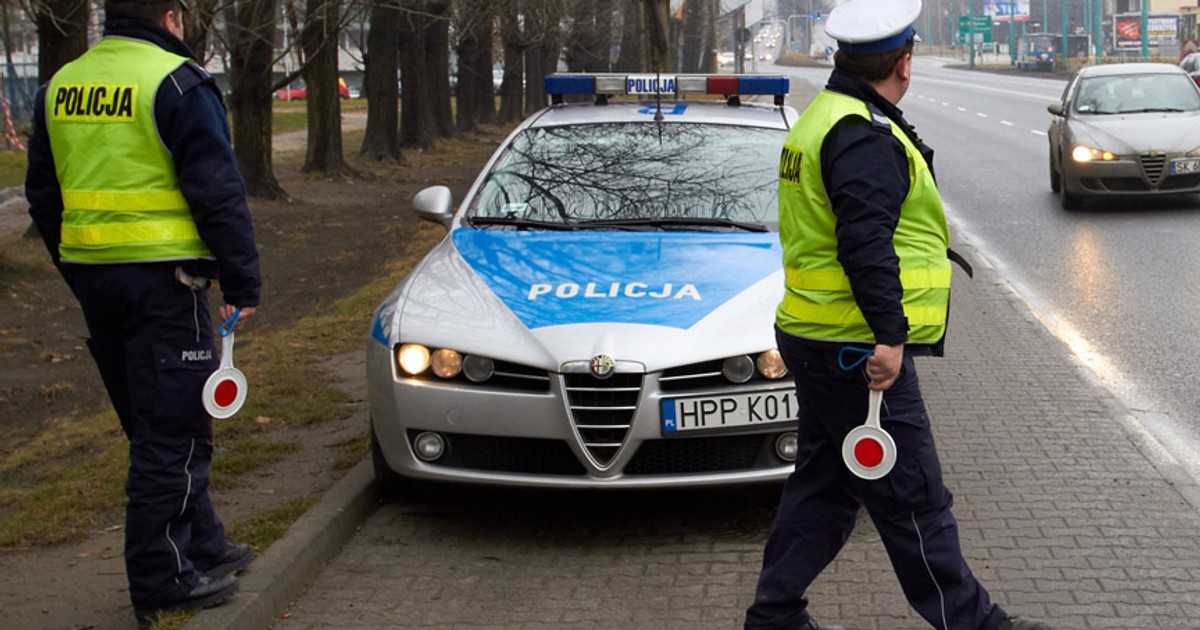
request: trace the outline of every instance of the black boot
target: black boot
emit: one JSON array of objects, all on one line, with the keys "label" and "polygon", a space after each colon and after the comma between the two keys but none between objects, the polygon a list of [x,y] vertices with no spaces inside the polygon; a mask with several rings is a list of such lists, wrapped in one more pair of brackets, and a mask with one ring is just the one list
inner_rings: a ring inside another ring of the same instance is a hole
[{"label": "black boot", "polygon": [[225,550],[212,566],[207,568],[196,566],[199,571],[213,579],[235,574],[252,562],[255,557],[253,550],[249,544],[227,541]]},{"label": "black boot", "polygon": [[135,616],[140,628],[149,628],[160,613],[184,610],[209,608],[225,602],[238,590],[239,584],[237,578],[232,575],[215,578],[202,574],[195,587],[180,600],[155,607],[147,608],[135,608]]},{"label": "black boot", "polygon": [[1019,617],[1010,615],[1003,620],[997,630],[1051,630],[1050,626],[1042,622],[1023,619]]}]

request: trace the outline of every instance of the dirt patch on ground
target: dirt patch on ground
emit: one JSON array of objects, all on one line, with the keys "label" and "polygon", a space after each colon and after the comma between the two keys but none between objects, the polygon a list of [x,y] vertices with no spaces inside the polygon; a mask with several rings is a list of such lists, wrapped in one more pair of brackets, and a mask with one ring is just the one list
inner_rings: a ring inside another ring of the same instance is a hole
[{"label": "dirt patch on ground", "polygon": [[[300,174],[304,132],[276,137],[276,174],[294,201],[251,201],[261,255],[265,289],[258,315],[246,327],[244,335],[283,327],[337,299],[346,296],[378,276],[384,261],[404,253],[405,237],[417,224],[409,203],[417,190],[432,184],[448,184],[459,199],[503,135],[501,130],[489,129],[429,152],[408,151],[404,165],[351,160],[364,176],[331,180]],[[84,346],[86,329],[77,303],[50,264],[40,240],[21,237],[28,226],[27,205],[19,198],[0,204],[0,352],[0,458],[38,436],[48,420],[101,412],[109,407],[96,369]],[[80,543],[0,554],[0,603],[5,627],[63,629],[136,627],[128,600],[123,561],[122,513],[109,515],[107,524]],[[366,432],[366,418],[362,352],[318,358],[325,371],[349,396],[344,419],[293,427],[272,435],[272,439],[291,440],[300,448],[279,463],[242,477],[235,488],[213,493],[220,513],[227,524],[295,498],[318,495],[342,475],[333,465],[339,454],[332,446]],[[344,119],[347,155],[356,151],[366,117],[347,113]],[[365,340],[370,313],[363,313],[362,329]]]}]

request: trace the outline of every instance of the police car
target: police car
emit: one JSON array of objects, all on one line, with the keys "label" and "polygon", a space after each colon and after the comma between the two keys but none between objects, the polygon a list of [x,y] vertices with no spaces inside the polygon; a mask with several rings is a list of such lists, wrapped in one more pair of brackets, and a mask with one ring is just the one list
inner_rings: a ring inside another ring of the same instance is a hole
[{"label": "police car", "polygon": [[372,453],[378,487],[388,494],[402,494],[429,481],[559,488],[642,488],[740,484],[781,480],[791,471],[796,449],[794,388],[774,344],[773,314],[782,294],[781,250],[777,232],[777,185],[780,148],[798,114],[784,104],[788,78],[762,75],[647,76],[554,74],[544,80],[553,104],[524,121],[501,145],[456,208],[448,188],[435,185],[413,198],[418,216],[444,225],[449,233],[376,309],[367,346]]}]

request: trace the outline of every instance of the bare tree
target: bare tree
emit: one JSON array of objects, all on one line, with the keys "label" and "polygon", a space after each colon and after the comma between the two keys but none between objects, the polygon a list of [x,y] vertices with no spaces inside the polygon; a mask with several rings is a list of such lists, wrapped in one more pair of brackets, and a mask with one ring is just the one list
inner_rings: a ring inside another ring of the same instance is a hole
[{"label": "bare tree", "polygon": [[331,0],[307,0],[304,23],[300,37],[301,47],[304,53],[303,73],[307,87],[307,146],[305,162],[302,168],[304,172],[318,171],[329,174],[343,174],[351,171],[344,158],[342,141],[340,100],[338,80],[338,38],[343,22],[342,3]]},{"label": "bare tree", "polygon": [[210,44],[210,33],[213,25],[220,0],[193,0],[189,3],[190,8],[188,18],[184,20],[185,34],[184,41],[195,54],[198,62],[202,64],[208,59]]},{"label": "bare tree", "polygon": [[529,114],[545,106],[546,102],[543,77],[554,72],[561,52],[565,35],[561,27],[567,11],[562,0],[544,0],[529,7],[526,18],[528,24],[527,35],[528,45],[525,49],[525,66],[528,76],[525,87],[525,113]]},{"label": "bare tree", "polygon": [[274,60],[273,36],[278,5],[277,0],[227,0],[225,15],[230,53],[231,92],[229,101],[233,122],[234,149],[249,194],[266,198],[288,197],[274,175],[272,161],[272,68]]},{"label": "bare tree", "polygon": [[458,36],[456,51],[458,59],[456,97],[456,124],[460,131],[473,131],[477,124],[494,122],[496,117],[494,97],[492,39],[495,31],[494,26],[496,16],[492,3],[488,0],[459,0],[454,7],[454,29]]},{"label": "bare tree", "polygon": [[691,73],[706,73],[713,72],[715,47],[712,36],[715,19],[715,7],[713,2],[709,0],[693,1],[684,4],[682,31],[681,71]]},{"label": "bare tree", "polygon": [[33,0],[30,7],[37,29],[39,50],[38,61],[38,84],[45,84],[62,66],[86,52],[88,46],[87,29],[90,16],[90,4],[88,0]]},{"label": "bare tree", "polygon": [[605,0],[573,0],[570,4],[570,34],[566,51],[567,66],[574,72],[605,72],[609,70],[609,61],[613,41],[612,24],[612,4]]},{"label": "bare tree", "polygon": [[645,4],[644,0],[622,0],[620,7],[621,28],[619,29],[620,37],[620,52],[614,69],[624,72],[641,72],[654,70],[647,64],[646,51],[648,42],[646,13],[644,9]]},{"label": "bare tree", "polygon": [[398,82],[398,34],[401,15],[398,0],[374,0],[370,10],[370,21],[364,65],[365,69],[364,92],[368,102],[368,118],[360,155],[382,160],[398,160],[402,158],[399,143]]},{"label": "bare tree", "polygon": [[521,15],[522,9],[528,0],[508,0],[501,6],[501,37],[503,44],[503,57],[504,73],[500,88],[501,101],[498,120],[503,123],[515,122],[523,116],[523,95],[526,79],[523,64],[523,58],[526,45],[526,36]]},{"label": "bare tree", "polygon": [[455,133],[449,106],[449,80],[448,45],[449,2],[445,0],[403,0],[399,32],[402,93],[400,136],[402,146],[424,148],[431,146],[437,137]]}]

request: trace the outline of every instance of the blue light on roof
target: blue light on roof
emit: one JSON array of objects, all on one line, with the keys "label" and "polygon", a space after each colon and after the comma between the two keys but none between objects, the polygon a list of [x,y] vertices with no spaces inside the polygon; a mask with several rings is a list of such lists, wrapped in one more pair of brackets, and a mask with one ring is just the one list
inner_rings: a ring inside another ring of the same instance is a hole
[{"label": "blue light on roof", "polygon": [[546,94],[595,94],[596,90],[595,84],[596,80],[594,75],[573,75],[555,74],[544,77],[544,86]]},{"label": "blue light on roof", "polygon": [[738,90],[741,95],[786,95],[789,91],[789,78],[781,76],[740,76],[738,80]]}]

